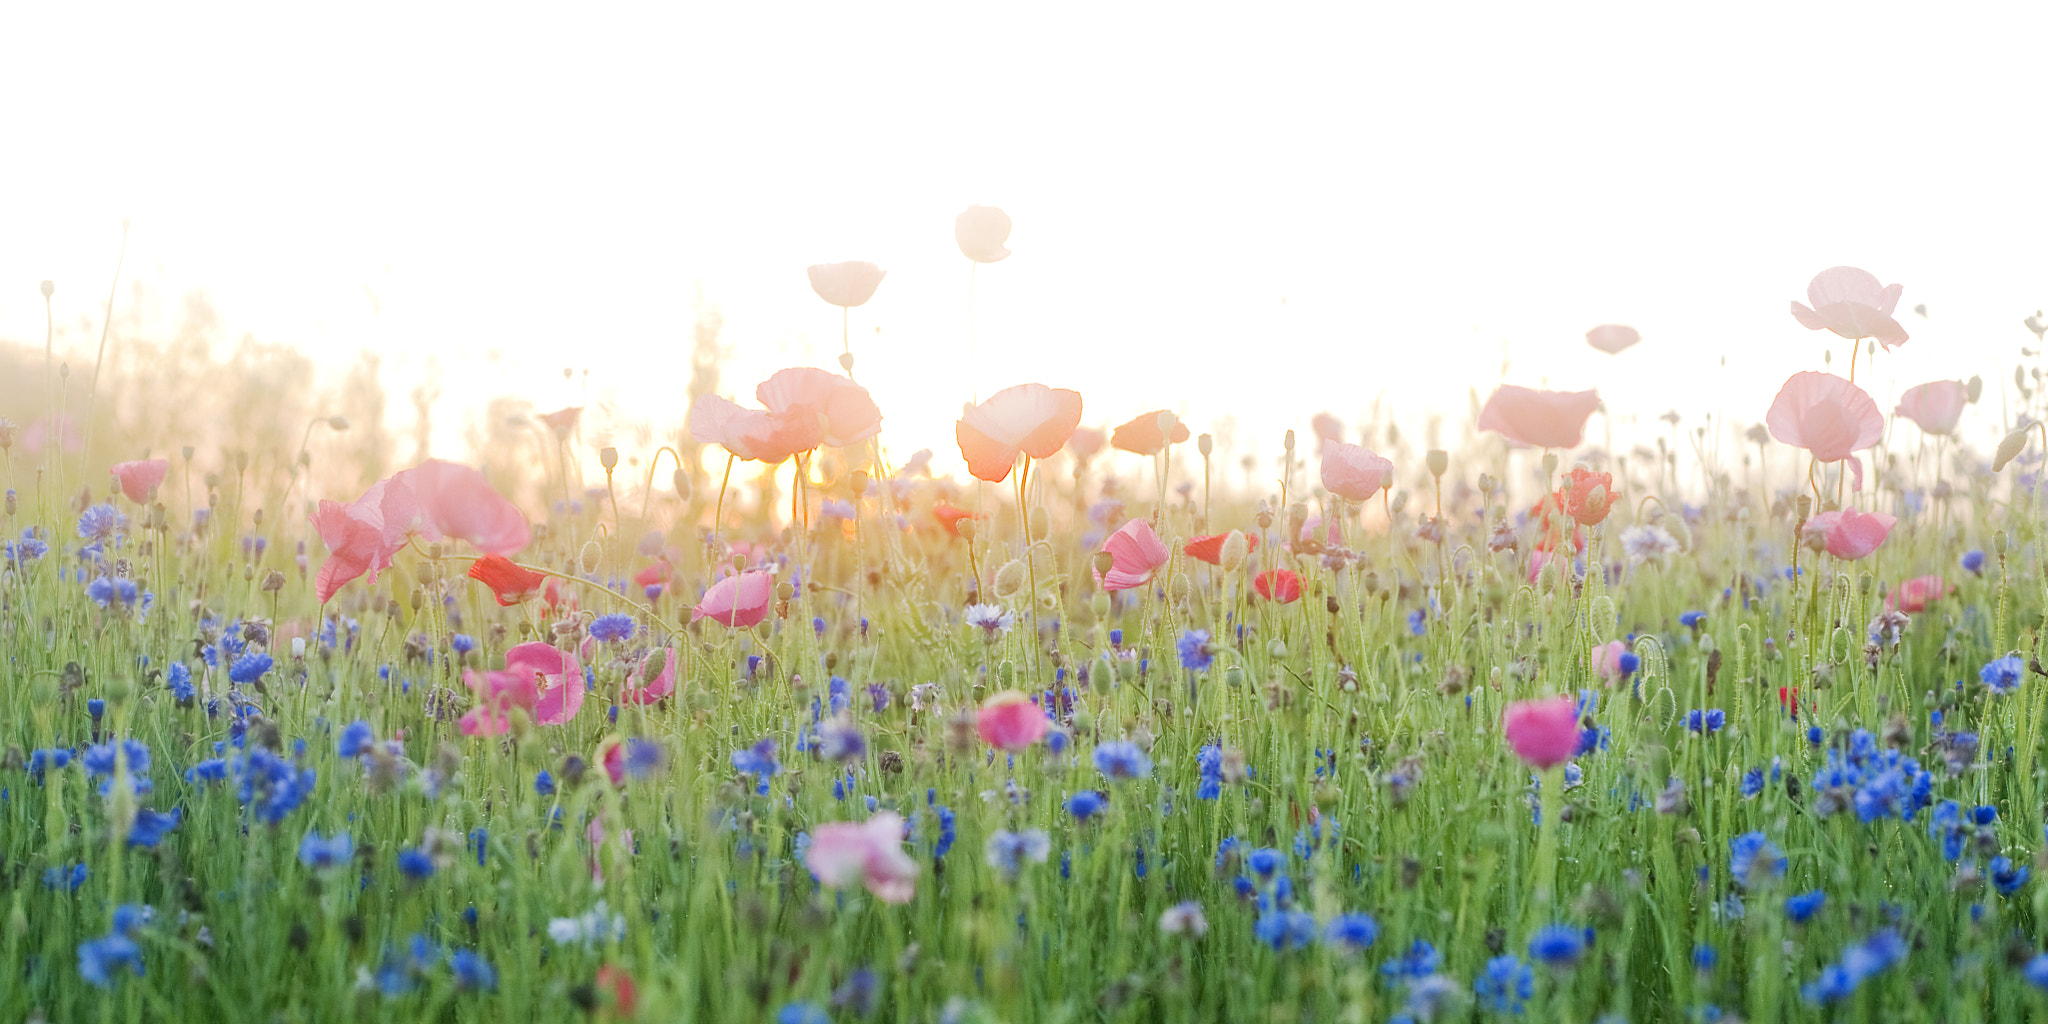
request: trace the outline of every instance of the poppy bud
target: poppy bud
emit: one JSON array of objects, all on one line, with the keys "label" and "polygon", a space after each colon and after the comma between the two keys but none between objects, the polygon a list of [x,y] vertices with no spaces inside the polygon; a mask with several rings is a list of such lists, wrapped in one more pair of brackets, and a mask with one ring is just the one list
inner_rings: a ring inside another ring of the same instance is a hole
[{"label": "poppy bud", "polygon": [[688,502],[692,492],[690,477],[683,469],[679,468],[674,471],[672,478],[672,484],[680,500]]},{"label": "poppy bud", "polygon": [[1559,463],[1559,458],[1556,452],[1546,451],[1541,461],[1542,475],[1544,479],[1549,479],[1557,475],[1557,467]]},{"label": "poppy bud", "polygon": [[1044,537],[1049,535],[1050,529],[1049,513],[1043,506],[1032,508],[1027,517],[1031,537]]},{"label": "poppy bud", "polygon": [[1271,641],[1268,647],[1268,654],[1270,658],[1276,659],[1283,659],[1287,657],[1288,651],[1286,644],[1282,640],[1276,639]]},{"label": "poppy bud", "polygon": [[1093,615],[1098,621],[1107,617],[1111,609],[1111,601],[1107,594],[1099,592],[1091,599],[1090,608]]},{"label": "poppy bud", "polygon": [[962,539],[971,542],[975,539],[977,530],[973,518],[961,518],[955,525],[955,530]]},{"label": "poppy bud", "polygon": [[851,369],[854,364],[854,358],[850,352],[843,352],[838,358],[838,362],[842,370],[850,373]]},{"label": "poppy bud", "polygon": [[600,464],[608,473],[615,469],[618,463],[618,453],[615,447],[608,446],[600,449],[599,456]]},{"label": "poppy bud", "polygon": [[1185,573],[1176,573],[1171,577],[1168,587],[1168,592],[1171,600],[1178,605],[1184,605],[1189,601],[1191,594],[1191,583]]},{"label": "poppy bud", "polygon": [[1242,567],[1248,557],[1249,543],[1243,531],[1232,530],[1226,537],[1221,547],[1218,558],[1218,565],[1226,571],[1235,571]]},{"label": "poppy bud", "polygon": [[1994,553],[2002,559],[2006,555],[2008,548],[2008,536],[2002,528],[1994,534],[1993,541]]},{"label": "poppy bud", "polygon": [[852,495],[857,498],[865,494],[868,488],[870,478],[866,470],[856,469],[848,477],[848,486]]},{"label": "poppy bud", "polygon": [[1295,433],[1291,428],[1285,432],[1284,439],[1284,448],[1286,452],[1292,453],[1296,446],[1296,440]]},{"label": "poppy bud", "polygon": [[1214,445],[1212,436],[1208,433],[1200,434],[1197,440],[1197,446],[1201,455],[1206,458],[1212,454]]},{"label": "poppy bud", "polygon": [[1802,520],[1810,518],[1812,505],[1812,500],[1810,496],[1806,495],[1801,495],[1797,497],[1796,506],[1798,518]]},{"label": "poppy bud", "polygon": [[787,602],[793,598],[795,591],[794,587],[791,583],[785,582],[777,584],[776,591],[778,600]]},{"label": "poppy bud", "polygon": [[1448,463],[1448,452],[1441,449],[1431,449],[1426,454],[1426,466],[1433,477],[1440,477],[1447,471]]},{"label": "poppy bud", "polygon": [[1244,669],[1237,666],[1232,666],[1223,673],[1224,684],[1232,688],[1241,688],[1245,679]]},{"label": "poppy bud", "polygon": [[998,600],[1008,601],[1024,591],[1028,583],[1029,568],[1022,559],[1005,563],[995,574],[991,588],[994,595]]},{"label": "poppy bud", "polygon": [[333,415],[328,418],[327,422],[331,429],[337,432],[346,432],[350,427],[350,423],[344,416],[338,415]]},{"label": "poppy bud", "polygon": [[592,574],[597,572],[601,562],[602,550],[595,540],[585,542],[580,551],[579,560],[580,567],[585,574]]},{"label": "poppy bud", "polygon": [[1984,383],[1980,375],[1973,375],[1966,383],[1966,391],[1968,402],[1974,404],[1980,400]]},{"label": "poppy bud", "polygon": [[2028,427],[2023,426],[2007,434],[1998,444],[1991,468],[1994,473],[1999,472],[2023,451],[2026,445]]},{"label": "poppy bud", "polygon": [[1404,510],[1409,498],[1408,492],[1404,491],[1394,495],[1390,505],[1390,510],[1397,514]]},{"label": "poppy bud", "polygon": [[48,301],[54,294],[54,282],[48,279],[41,281],[40,286],[41,295]]}]

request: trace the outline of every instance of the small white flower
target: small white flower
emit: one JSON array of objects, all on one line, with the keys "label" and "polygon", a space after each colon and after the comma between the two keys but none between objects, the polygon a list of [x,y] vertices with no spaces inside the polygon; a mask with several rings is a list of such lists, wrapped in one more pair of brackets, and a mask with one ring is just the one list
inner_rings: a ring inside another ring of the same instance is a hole
[{"label": "small white flower", "polygon": [[985,604],[968,605],[963,614],[963,621],[968,625],[981,627],[985,639],[992,640],[998,638],[1008,631],[1014,622],[1014,613],[1006,611],[999,605]]},{"label": "small white flower", "polygon": [[1187,901],[1166,909],[1159,918],[1159,927],[1162,933],[1172,935],[1185,935],[1191,938],[1199,938],[1206,934],[1209,925],[1199,902]]}]

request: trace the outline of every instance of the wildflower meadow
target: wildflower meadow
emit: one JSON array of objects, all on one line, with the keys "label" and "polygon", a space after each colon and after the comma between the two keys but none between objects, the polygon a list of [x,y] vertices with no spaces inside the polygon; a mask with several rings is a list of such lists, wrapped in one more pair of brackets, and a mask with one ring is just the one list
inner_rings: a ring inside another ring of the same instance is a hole
[{"label": "wildflower meadow", "polygon": [[[2048,1017],[2044,698],[2043,395],[2036,375],[1927,382],[1884,409],[1854,378],[1907,342],[1896,284],[1841,266],[1818,274],[1790,314],[1815,332],[1769,408],[1727,410],[1726,443],[1616,434],[1597,393],[1485,383],[1445,449],[1418,448],[1411,424],[1315,418],[1311,430],[1258,440],[1257,479],[1174,412],[1095,408],[1062,368],[967,401],[937,473],[925,438],[892,439],[847,340],[839,365],[776,371],[748,395],[692,391],[685,433],[632,450],[586,445],[577,407],[521,418],[512,439],[460,460],[388,455],[329,464],[317,439],[368,435],[376,424],[294,407],[288,432],[199,450],[174,430],[114,425],[86,373],[45,367],[39,396],[0,425],[7,488],[0,583],[0,1019],[40,1021],[1348,1021],[2004,1021]],[[815,295],[853,315],[885,278],[862,263],[810,267]],[[976,206],[955,225],[962,255],[980,265],[1004,259],[1010,218]],[[2000,399],[2004,438],[1957,436],[1966,408]],[[1655,340],[1606,324],[1585,340],[1620,359]]]}]

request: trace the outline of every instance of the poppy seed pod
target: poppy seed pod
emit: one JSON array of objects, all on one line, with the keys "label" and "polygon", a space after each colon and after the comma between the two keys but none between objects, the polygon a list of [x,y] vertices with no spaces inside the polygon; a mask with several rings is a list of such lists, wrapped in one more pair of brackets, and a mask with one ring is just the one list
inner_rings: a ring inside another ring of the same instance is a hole
[{"label": "poppy seed pod", "polygon": [[1966,383],[1966,390],[1968,401],[1972,404],[1978,402],[1982,394],[1983,382],[1980,375],[1973,375]]},{"label": "poppy seed pod", "polygon": [[617,448],[608,446],[600,449],[599,460],[602,467],[609,473],[615,469],[619,460]]},{"label": "poppy seed pod", "polygon": [[582,547],[579,554],[579,564],[584,574],[593,574],[597,571],[601,562],[602,552],[601,547],[594,541],[587,541]]},{"label": "poppy seed pod", "polygon": [[1096,551],[1092,558],[1092,566],[1097,576],[1109,574],[1115,567],[1115,555],[1107,550]]}]

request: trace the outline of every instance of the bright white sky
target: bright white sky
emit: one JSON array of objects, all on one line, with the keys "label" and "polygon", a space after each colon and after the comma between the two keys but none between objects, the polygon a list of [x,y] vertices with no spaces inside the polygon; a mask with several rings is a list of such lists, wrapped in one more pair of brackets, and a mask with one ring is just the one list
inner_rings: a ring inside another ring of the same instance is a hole
[{"label": "bright white sky", "polygon": [[[360,347],[384,353],[394,395],[437,360],[455,399],[522,392],[547,409],[579,399],[559,371],[588,368],[592,388],[662,426],[681,422],[694,301],[723,311],[730,394],[786,364],[833,365],[840,315],[808,290],[806,264],[868,258],[890,271],[873,302],[853,312],[857,374],[881,402],[893,452],[931,445],[949,460],[959,400],[1031,379],[1083,391],[1094,424],[1171,406],[1201,429],[1228,414],[1266,452],[1321,407],[1357,423],[1381,399],[1411,433],[1498,381],[1504,354],[1516,383],[1599,388],[1619,414],[1716,408],[1753,422],[1792,370],[1817,367],[1830,336],[1800,329],[1786,309],[1821,268],[1856,264],[1906,288],[1900,314],[1914,338],[1864,379],[1885,409],[1903,385],[1982,372],[1991,400],[1965,424],[1987,447],[2028,313],[2048,303],[2047,5],[1442,5],[1275,7],[948,4],[878,15],[869,5],[674,4],[595,14],[596,5],[260,5],[199,15],[176,5],[13,4],[0,50],[0,338],[41,341],[40,279],[57,280],[60,321],[98,316],[123,216],[135,219],[130,270],[170,293],[203,287],[233,327],[342,361]],[[967,263],[951,240],[952,216],[977,201],[1013,214],[1012,258],[979,272],[975,374],[968,376]],[[1615,359],[1588,350],[1582,332],[1609,320],[1637,325],[1646,342]]]}]

